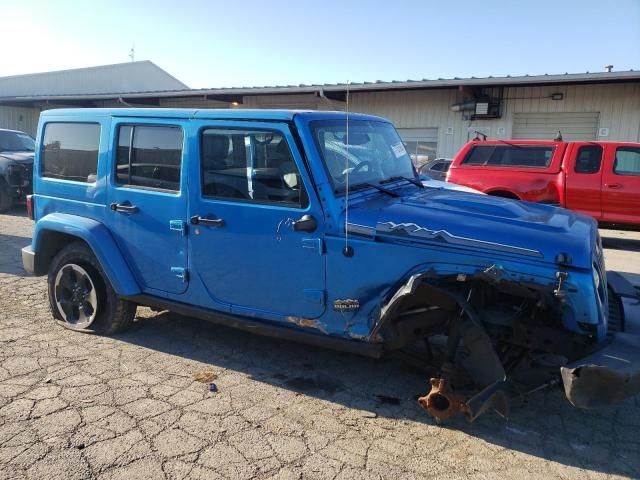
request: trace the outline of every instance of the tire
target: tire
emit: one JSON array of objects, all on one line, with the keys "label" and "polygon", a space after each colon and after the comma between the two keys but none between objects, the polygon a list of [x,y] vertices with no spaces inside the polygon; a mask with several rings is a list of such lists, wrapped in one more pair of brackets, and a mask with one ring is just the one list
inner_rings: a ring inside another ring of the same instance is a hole
[{"label": "tire", "polygon": [[6,184],[3,179],[0,179],[0,213],[6,212],[12,208],[14,204],[13,198],[9,192]]},{"label": "tire", "polygon": [[89,247],[84,242],[73,242],[62,249],[51,262],[48,274],[48,292],[50,308],[56,322],[71,330],[104,335],[108,335],[123,331],[132,324],[136,311],[136,304],[122,299],[117,296],[98,261]]}]

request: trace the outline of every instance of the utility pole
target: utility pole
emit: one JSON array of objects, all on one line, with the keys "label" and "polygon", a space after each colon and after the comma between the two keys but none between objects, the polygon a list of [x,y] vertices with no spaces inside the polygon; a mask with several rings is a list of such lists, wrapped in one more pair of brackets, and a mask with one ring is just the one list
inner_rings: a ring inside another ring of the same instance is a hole
[{"label": "utility pole", "polygon": [[134,62],[135,60],[135,46],[134,44],[130,50],[129,55],[131,62]]}]

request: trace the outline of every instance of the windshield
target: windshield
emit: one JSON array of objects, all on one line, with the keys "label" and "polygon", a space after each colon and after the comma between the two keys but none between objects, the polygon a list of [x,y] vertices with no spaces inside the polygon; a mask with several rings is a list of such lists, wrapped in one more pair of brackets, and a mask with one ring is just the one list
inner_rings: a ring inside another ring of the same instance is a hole
[{"label": "windshield", "polygon": [[35,140],[28,135],[23,133],[10,131],[0,131],[0,151],[35,151]]},{"label": "windshield", "polygon": [[343,192],[346,188],[346,181],[348,173],[350,188],[370,184],[379,184],[403,177],[414,179],[415,175],[411,160],[397,132],[391,124],[384,122],[356,120],[349,120],[348,141],[346,120],[312,122],[311,127],[313,135],[336,192]]}]

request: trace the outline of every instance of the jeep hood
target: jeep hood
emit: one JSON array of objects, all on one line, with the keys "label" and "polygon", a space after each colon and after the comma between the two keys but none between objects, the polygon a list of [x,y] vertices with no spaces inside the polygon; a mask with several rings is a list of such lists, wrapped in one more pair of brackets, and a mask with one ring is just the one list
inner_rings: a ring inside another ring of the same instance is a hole
[{"label": "jeep hood", "polygon": [[0,163],[5,163],[32,164],[34,159],[34,152],[26,151],[15,152],[13,151],[0,151]]},{"label": "jeep hood", "polygon": [[597,233],[597,223],[588,217],[560,208],[496,197],[449,190],[425,188],[424,190],[392,199],[382,193],[367,201],[351,203],[349,211],[349,229],[354,232],[377,237],[384,236],[386,241],[394,240],[444,244],[453,248],[519,256],[554,263],[559,253],[569,254],[572,266],[591,269]]}]

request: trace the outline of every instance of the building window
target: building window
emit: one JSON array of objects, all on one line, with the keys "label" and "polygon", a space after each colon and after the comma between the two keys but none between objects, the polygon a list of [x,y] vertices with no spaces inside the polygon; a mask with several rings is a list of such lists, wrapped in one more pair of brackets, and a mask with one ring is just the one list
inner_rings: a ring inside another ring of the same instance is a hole
[{"label": "building window", "polygon": [[86,183],[92,183],[96,180],[100,134],[100,125],[83,123],[49,123],[45,125],[41,165],[41,176],[46,177]]},{"label": "building window", "polygon": [[207,129],[201,135],[201,185],[203,197],[224,198],[250,202],[282,204],[304,207],[307,202],[301,178],[287,141],[281,133],[266,131]]},{"label": "building window", "polygon": [[632,176],[640,176],[640,148],[636,147],[620,147],[616,149],[614,165],[614,172],[619,175]]},{"label": "building window", "polygon": [[119,185],[175,191],[180,191],[181,166],[183,135],[181,127],[167,126],[124,125],[119,127],[116,168],[116,178]]},{"label": "building window", "polygon": [[575,171],[576,173],[589,174],[593,174],[600,171],[603,151],[602,146],[598,145],[589,145],[580,147],[576,156]]}]

